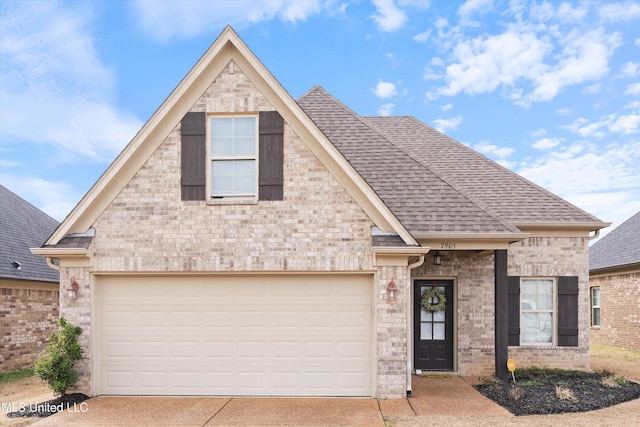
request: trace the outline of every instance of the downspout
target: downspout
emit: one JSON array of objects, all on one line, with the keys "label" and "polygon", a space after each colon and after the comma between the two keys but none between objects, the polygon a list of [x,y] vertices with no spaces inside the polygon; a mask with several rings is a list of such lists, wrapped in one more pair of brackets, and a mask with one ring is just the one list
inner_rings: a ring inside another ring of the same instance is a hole
[{"label": "downspout", "polygon": [[54,263],[54,258],[50,257],[46,257],[46,261],[48,266],[53,269],[57,271],[60,271],[60,267]]},{"label": "downspout", "polygon": [[588,238],[590,241],[596,238],[600,235],[600,229],[592,230],[592,232],[594,232],[594,234],[589,236]]},{"label": "downspout", "polygon": [[412,381],[411,383],[412,375],[413,343],[413,324],[411,316],[410,316],[412,308],[411,299],[411,270],[422,265],[424,262],[426,253],[421,255],[420,255],[417,261],[408,265],[408,273],[406,299],[407,337],[407,358],[406,383],[407,397],[411,397],[412,385]]}]

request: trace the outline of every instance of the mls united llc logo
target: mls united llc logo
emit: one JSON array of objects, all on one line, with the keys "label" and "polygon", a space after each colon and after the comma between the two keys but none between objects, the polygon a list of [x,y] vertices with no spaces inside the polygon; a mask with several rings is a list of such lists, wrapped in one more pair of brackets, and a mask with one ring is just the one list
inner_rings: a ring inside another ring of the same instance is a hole
[{"label": "mls united llc logo", "polygon": [[63,412],[88,412],[88,405],[86,402],[76,403],[72,403],[68,402],[64,403],[54,404],[47,402],[35,404],[27,404],[22,402],[18,403],[9,403],[1,402],[1,408],[2,412],[7,413],[19,412],[20,413],[29,412],[33,413],[42,412],[54,413]]}]

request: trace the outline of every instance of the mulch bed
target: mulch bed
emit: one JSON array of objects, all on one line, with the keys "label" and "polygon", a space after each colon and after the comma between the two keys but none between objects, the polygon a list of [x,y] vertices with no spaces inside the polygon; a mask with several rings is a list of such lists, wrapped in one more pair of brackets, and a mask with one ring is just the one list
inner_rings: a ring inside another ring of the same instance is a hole
[{"label": "mulch bed", "polygon": [[640,398],[640,384],[629,381],[616,380],[608,373],[534,369],[515,372],[516,385],[511,381],[506,383],[497,381],[488,381],[474,387],[482,394],[500,405],[515,415],[553,414],[575,412],[585,412],[604,408],[635,399]]},{"label": "mulch bed", "polygon": [[82,405],[81,403],[90,398],[82,393],[73,393],[71,394],[66,394],[54,399],[40,403],[30,403],[21,405],[16,411],[7,413],[7,417],[12,418],[36,417],[43,418],[59,412],[82,412],[86,411],[86,404]]}]

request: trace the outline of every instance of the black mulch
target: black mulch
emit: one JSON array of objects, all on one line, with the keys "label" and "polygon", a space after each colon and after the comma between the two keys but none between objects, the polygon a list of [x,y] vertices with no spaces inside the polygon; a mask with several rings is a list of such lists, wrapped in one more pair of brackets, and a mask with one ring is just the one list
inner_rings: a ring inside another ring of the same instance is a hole
[{"label": "black mulch", "polygon": [[13,408],[15,412],[10,412],[5,415],[10,418],[36,417],[43,418],[59,412],[83,412],[87,410],[86,405],[81,403],[89,398],[89,397],[81,393],[73,393],[71,394],[66,394],[57,398],[41,403],[24,403]]},{"label": "black mulch", "polygon": [[[640,384],[628,381],[617,387],[609,387],[600,383],[606,375],[596,372],[567,371],[535,372],[516,373],[516,388],[512,381],[504,382],[487,381],[474,387],[482,394],[505,408],[515,415],[555,414],[573,412],[585,412],[604,408],[635,399],[640,398]],[[559,398],[556,392],[556,386],[571,390],[573,399],[568,399],[564,394],[565,400]]]}]

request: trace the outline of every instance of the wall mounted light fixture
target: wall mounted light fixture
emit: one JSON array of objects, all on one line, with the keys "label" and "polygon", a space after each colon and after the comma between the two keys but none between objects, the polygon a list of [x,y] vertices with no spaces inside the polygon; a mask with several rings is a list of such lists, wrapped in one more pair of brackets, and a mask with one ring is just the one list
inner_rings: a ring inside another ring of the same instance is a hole
[{"label": "wall mounted light fixture", "polygon": [[441,265],[441,255],[439,251],[437,251],[434,253],[433,260],[434,258],[433,264],[436,265]]},{"label": "wall mounted light fixture", "polygon": [[393,279],[388,283],[387,288],[387,300],[391,301],[395,301],[397,300],[398,286],[394,283]]},{"label": "wall mounted light fixture", "polygon": [[67,288],[67,297],[73,301],[77,300],[79,285],[75,278],[72,276],[70,280],[70,284]]}]

